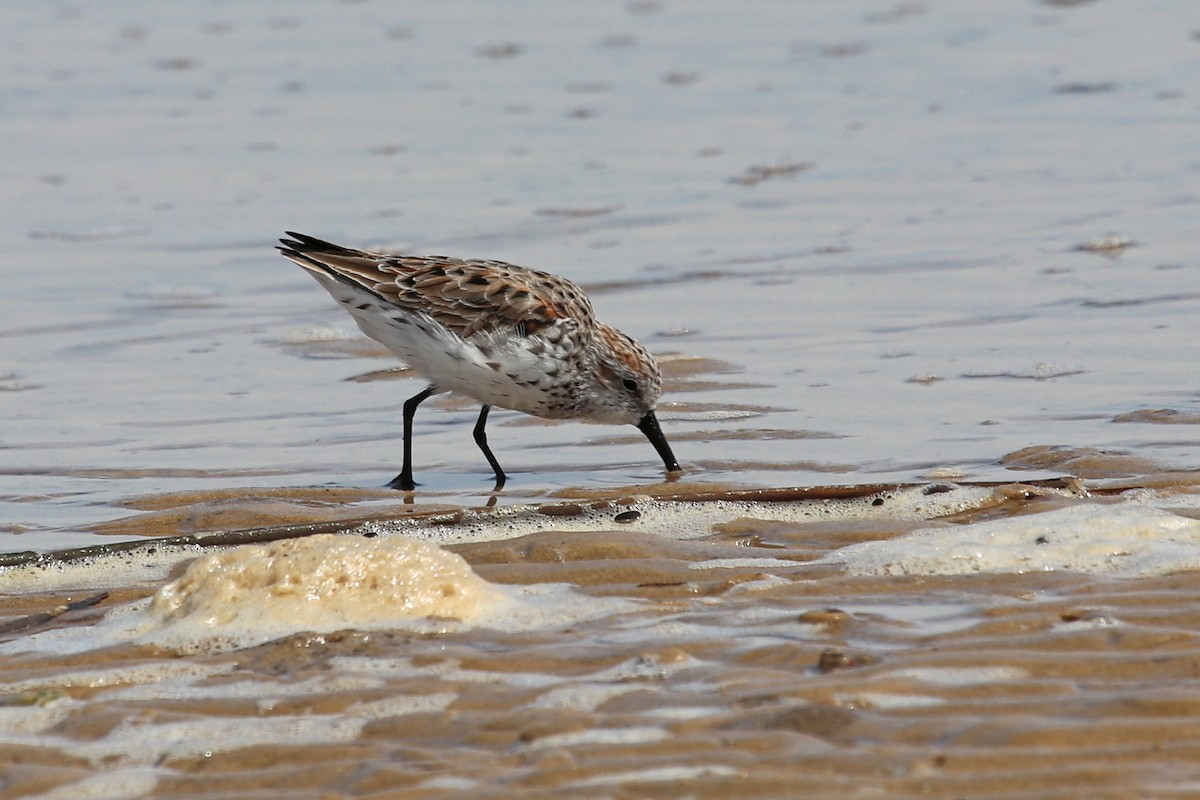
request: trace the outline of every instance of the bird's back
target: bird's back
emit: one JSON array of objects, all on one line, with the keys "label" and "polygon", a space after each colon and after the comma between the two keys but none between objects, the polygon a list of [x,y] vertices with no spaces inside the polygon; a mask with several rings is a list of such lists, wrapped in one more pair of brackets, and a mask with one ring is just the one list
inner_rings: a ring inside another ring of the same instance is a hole
[{"label": "bird's back", "polygon": [[286,256],[318,277],[356,286],[404,310],[426,314],[448,330],[465,339],[487,329],[510,328],[524,336],[542,332],[561,321],[570,320],[588,330],[597,324],[590,301],[577,285],[557,275],[500,261],[378,253],[347,248],[290,231],[279,250]]},{"label": "bird's back", "polygon": [[278,249],[288,258],[308,270],[354,318],[363,332],[388,347],[441,391],[456,391],[488,404],[551,418],[574,417],[584,396],[583,387],[592,381],[587,351],[596,336],[597,325],[590,301],[574,283],[549,273],[497,261],[377,253],[343,247],[291,232]]}]

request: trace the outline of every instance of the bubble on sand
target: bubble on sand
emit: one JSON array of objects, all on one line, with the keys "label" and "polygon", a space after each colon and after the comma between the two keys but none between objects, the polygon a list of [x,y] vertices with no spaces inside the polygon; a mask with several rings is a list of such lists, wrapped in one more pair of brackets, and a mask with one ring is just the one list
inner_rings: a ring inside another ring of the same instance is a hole
[{"label": "bubble on sand", "polygon": [[347,628],[367,629],[392,628],[406,621],[436,620],[469,622],[506,597],[499,589],[476,575],[460,556],[435,546],[403,537],[376,539],[316,534],[306,538],[239,547],[202,556],[192,563],[181,577],[161,588],[147,609],[147,639],[175,641],[214,637],[236,642],[261,641],[299,631],[330,632]]},{"label": "bubble on sand", "polygon": [[823,562],[844,564],[852,573],[868,575],[953,575],[977,573],[1019,573],[1043,571],[1067,571],[1133,578],[1200,569],[1200,520],[1140,505],[1081,504],[1039,513],[969,524],[920,529],[889,540],[863,542],[845,547],[823,558]]},{"label": "bubble on sand", "polygon": [[[568,626],[585,620],[637,610],[638,604],[621,598],[598,598],[585,595],[566,583],[511,586],[493,584],[478,576],[462,557],[432,544],[397,535],[377,538],[327,534],[244,546],[200,555],[178,579],[161,587],[155,596],[110,608],[101,621],[85,627],[69,626],[37,631],[0,645],[7,652],[75,653],[129,644],[149,644],[188,653],[214,653],[250,647],[299,633],[324,634],[347,630],[403,630],[426,634],[447,633],[475,627],[514,631]],[[98,558],[88,570],[112,566],[112,559]]]}]

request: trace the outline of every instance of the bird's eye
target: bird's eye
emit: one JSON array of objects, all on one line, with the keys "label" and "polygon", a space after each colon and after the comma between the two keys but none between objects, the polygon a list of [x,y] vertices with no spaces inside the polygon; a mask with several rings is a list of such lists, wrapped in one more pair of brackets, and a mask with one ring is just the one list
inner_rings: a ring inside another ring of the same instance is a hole
[{"label": "bird's eye", "polygon": [[625,389],[632,393],[637,393],[639,388],[637,382],[631,379],[626,379],[622,382]]}]

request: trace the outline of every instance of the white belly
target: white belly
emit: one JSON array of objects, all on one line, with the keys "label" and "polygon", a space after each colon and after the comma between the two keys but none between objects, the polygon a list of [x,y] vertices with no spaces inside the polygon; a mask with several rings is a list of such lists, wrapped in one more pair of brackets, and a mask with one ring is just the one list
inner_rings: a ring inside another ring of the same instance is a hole
[{"label": "white belly", "polygon": [[565,415],[548,390],[551,382],[546,373],[565,371],[547,351],[535,356],[514,332],[510,338],[480,337],[479,341],[461,339],[424,314],[409,314],[391,307],[381,311],[376,306],[363,310],[351,308],[360,329],[367,335],[385,345],[439,390],[456,392],[475,399],[482,403],[544,417],[560,417]]},{"label": "white belly", "polygon": [[481,335],[465,341],[423,313],[412,313],[382,300],[374,293],[313,271],[314,276],[355,319],[360,329],[368,336],[384,345],[430,382],[439,392],[454,391],[486,404],[548,418],[562,418],[574,416],[576,386],[580,383],[578,370],[573,371],[548,347],[531,349],[531,340],[518,336],[515,330],[509,335]]}]

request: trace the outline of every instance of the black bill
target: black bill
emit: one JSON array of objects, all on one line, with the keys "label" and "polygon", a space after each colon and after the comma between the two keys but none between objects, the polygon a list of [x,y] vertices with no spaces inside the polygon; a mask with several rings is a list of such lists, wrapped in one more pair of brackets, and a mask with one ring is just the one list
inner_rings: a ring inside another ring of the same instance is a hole
[{"label": "black bill", "polygon": [[637,424],[637,428],[647,437],[663,460],[667,472],[677,472],[681,470],[661,429],[653,411],[649,411]]}]

